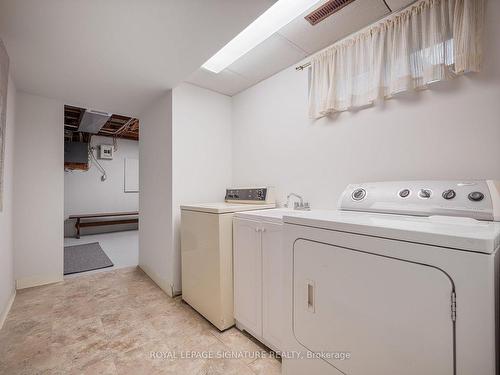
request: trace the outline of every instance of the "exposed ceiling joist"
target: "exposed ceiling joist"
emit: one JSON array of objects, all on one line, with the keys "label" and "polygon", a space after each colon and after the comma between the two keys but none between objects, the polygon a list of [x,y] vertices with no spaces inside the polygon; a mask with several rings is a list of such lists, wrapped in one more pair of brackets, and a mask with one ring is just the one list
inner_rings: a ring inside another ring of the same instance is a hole
[{"label": "exposed ceiling joist", "polygon": [[[96,135],[136,140],[139,140],[139,120],[136,118],[113,114]],[[76,106],[65,105],[64,110],[64,129],[67,131],[78,132],[85,108],[75,107]]]}]

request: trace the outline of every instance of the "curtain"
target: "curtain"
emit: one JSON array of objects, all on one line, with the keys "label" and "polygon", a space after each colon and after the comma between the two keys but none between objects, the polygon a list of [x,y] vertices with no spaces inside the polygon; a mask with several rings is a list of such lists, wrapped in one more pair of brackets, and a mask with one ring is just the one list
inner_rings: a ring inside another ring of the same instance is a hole
[{"label": "curtain", "polygon": [[399,92],[415,89],[424,89],[430,83],[452,78],[463,73],[480,70],[482,54],[481,47],[481,39],[483,23],[483,0],[422,0],[403,11],[315,55],[311,61],[311,75],[309,97],[309,114],[311,118],[319,118],[333,113],[371,105],[377,98],[389,98]]}]

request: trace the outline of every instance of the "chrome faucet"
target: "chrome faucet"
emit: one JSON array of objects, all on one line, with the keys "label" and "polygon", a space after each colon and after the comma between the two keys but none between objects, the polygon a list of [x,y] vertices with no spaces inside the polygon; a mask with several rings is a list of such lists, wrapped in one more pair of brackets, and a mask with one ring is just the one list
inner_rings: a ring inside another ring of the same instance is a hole
[{"label": "chrome faucet", "polygon": [[289,208],[290,198],[294,197],[300,200],[298,201],[300,202],[294,202],[294,210],[303,210],[307,211],[310,210],[310,205],[308,202],[304,202],[303,197],[295,193],[291,193],[287,195],[287,201],[285,205],[285,207]]}]

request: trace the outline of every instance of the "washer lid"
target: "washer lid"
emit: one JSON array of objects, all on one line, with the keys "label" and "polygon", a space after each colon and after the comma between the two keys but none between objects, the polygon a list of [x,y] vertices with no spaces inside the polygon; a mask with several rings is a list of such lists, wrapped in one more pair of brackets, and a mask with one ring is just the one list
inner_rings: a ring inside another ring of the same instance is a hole
[{"label": "washer lid", "polygon": [[266,209],[275,208],[275,204],[240,204],[221,202],[217,202],[213,203],[198,204],[188,205],[180,205],[181,210],[194,211],[202,212],[219,214],[226,213],[232,213],[242,211],[259,210]]},{"label": "washer lid", "polygon": [[282,220],[286,223],[371,236],[425,244],[437,246],[490,254],[494,252],[500,245],[500,222],[494,222],[480,221],[468,218],[440,216],[421,217],[400,215],[342,211],[329,211],[315,210],[299,216],[284,216]]}]

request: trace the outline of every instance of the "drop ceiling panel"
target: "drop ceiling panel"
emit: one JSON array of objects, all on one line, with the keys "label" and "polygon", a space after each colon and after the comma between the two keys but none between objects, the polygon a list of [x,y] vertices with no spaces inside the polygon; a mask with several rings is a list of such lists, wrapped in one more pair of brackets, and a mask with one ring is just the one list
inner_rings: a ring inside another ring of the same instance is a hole
[{"label": "drop ceiling panel", "polygon": [[227,95],[231,96],[251,86],[253,82],[227,69],[217,74],[204,69],[200,68],[189,77],[186,81],[193,84]]},{"label": "drop ceiling panel", "polygon": [[[219,74],[212,73],[201,68],[186,81],[231,96],[236,94],[290,66],[298,63],[307,56],[311,55],[345,37],[372,24],[390,13],[383,0],[357,0],[337,12],[316,25],[312,26],[303,18],[315,9],[324,4],[328,0],[321,0],[316,4],[262,43],[239,59]],[[412,0],[388,0],[398,9],[414,1]]]},{"label": "drop ceiling panel", "polygon": [[278,34],[275,34],[250,51],[228,67],[228,69],[246,78],[255,83],[271,76],[281,70],[299,61],[307,56],[307,52],[300,49],[282,36]]},{"label": "drop ceiling panel", "polygon": [[9,53],[12,76],[19,90],[57,99],[87,108],[98,108],[110,112],[134,115],[140,114],[147,105],[166,90],[178,84],[270,7],[276,0],[190,0],[139,0],[76,0],[72,1],[50,0],[0,0],[0,35]]},{"label": "drop ceiling panel", "polygon": [[397,11],[407,6],[416,1],[417,0],[386,0],[386,1],[388,5],[392,10],[393,11]]},{"label": "drop ceiling panel", "polygon": [[[390,12],[382,0],[357,0],[314,26],[310,25],[303,17],[327,1],[322,1],[307,11],[302,15],[281,29],[279,33],[302,49],[306,51],[310,54],[318,51],[330,45],[348,35],[369,25]],[[394,0],[392,1],[399,2],[404,0]]]}]

